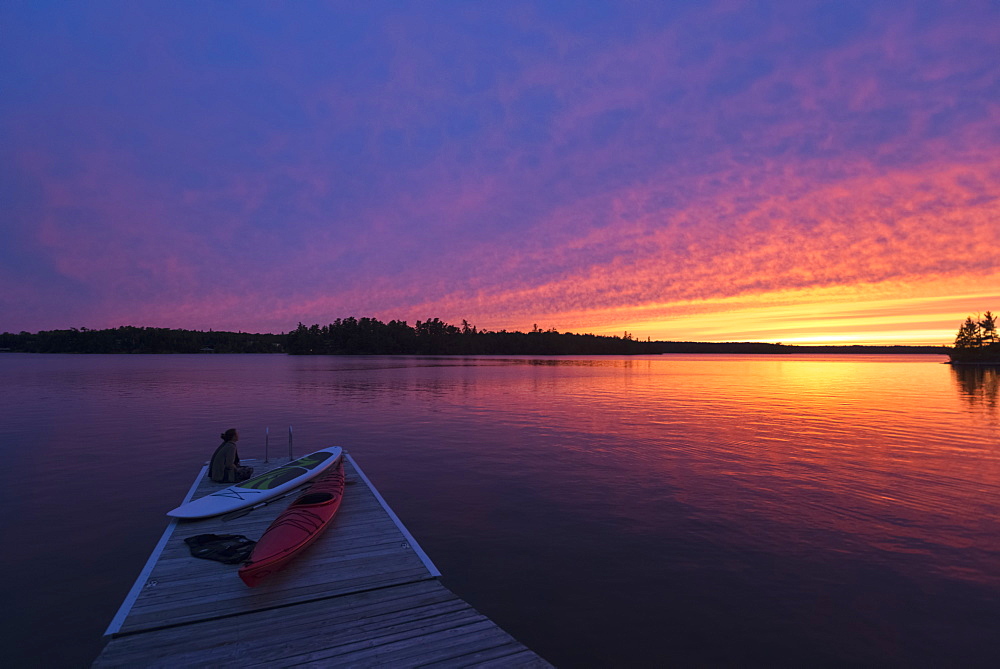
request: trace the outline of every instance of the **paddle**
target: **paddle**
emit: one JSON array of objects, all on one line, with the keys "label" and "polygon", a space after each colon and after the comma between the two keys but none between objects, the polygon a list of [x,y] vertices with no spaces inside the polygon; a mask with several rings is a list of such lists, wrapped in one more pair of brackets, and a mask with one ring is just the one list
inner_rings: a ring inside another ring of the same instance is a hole
[{"label": "paddle", "polygon": [[254,505],[228,513],[222,516],[222,521],[230,521],[244,516],[255,510],[263,507],[292,495],[301,493],[311,485],[311,481],[282,495]]}]

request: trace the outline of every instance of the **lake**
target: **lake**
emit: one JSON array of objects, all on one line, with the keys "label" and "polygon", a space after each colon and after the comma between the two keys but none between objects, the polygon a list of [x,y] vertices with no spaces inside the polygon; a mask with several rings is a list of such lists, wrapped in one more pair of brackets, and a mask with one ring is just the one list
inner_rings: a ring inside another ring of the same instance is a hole
[{"label": "lake", "polygon": [[297,456],[333,444],[347,448],[443,573],[442,583],[548,660],[561,667],[811,665],[994,666],[1000,654],[1000,416],[997,370],[951,368],[942,356],[752,356],[538,357],[302,357],[263,355],[84,356],[1,353],[0,360],[0,443],[9,476],[0,490],[5,654],[9,666],[87,666],[103,646],[101,636],[167,524],[164,513],[178,504],[227,427],[239,427],[241,457],[263,459],[265,428],[270,428],[270,455],[286,454],[289,425]]}]

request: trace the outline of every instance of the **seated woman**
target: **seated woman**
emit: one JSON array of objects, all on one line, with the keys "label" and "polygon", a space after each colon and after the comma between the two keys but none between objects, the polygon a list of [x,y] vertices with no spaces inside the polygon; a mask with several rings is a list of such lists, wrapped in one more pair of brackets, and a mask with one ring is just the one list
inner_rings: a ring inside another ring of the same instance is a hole
[{"label": "seated woman", "polygon": [[212,481],[220,483],[234,483],[245,480],[251,477],[253,473],[253,467],[241,466],[237,450],[236,442],[240,439],[236,428],[231,428],[220,435],[224,442],[216,450],[211,459],[209,469],[209,476]]}]

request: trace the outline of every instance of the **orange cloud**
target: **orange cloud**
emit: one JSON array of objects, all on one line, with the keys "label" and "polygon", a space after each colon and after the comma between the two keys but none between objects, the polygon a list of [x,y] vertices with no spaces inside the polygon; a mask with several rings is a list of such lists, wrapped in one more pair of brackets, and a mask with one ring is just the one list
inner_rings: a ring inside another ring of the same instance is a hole
[{"label": "orange cloud", "polygon": [[[407,313],[444,313],[492,326],[539,322],[565,329],[580,327],[596,331],[627,329],[656,338],[728,339],[786,341],[900,341],[943,344],[949,342],[954,320],[969,310],[990,308],[1000,292],[994,248],[1000,248],[1000,163],[986,161],[879,174],[868,167],[858,176],[812,187],[808,177],[781,171],[747,187],[710,193],[684,208],[655,206],[662,194],[654,187],[625,189],[609,203],[596,198],[556,213],[548,228],[557,231],[554,244],[504,259],[496,271],[503,277],[543,277],[520,287],[502,282],[471,292],[461,285],[438,300],[425,301]],[[699,303],[711,314],[723,313],[737,303],[731,318],[749,319],[748,325],[717,332],[706,326],[678,328],[643,316],[648,309],[686,312]],[[576,220],[594,211],[606,214],[604,224],[575,239],[563,233]],[[869,314],[825,320],[823,313],[859,300],[869,303]],[[895,321],[879,316],[895,302],[907,312],[893,310]],[[767,306],[775,300],[789,307],[777,312]],[[896,326],[915,318],[905,333]],[[911,299],[926,301],[925,307],[911,307]],[[763,310],[755,318],[746,305]]]}]

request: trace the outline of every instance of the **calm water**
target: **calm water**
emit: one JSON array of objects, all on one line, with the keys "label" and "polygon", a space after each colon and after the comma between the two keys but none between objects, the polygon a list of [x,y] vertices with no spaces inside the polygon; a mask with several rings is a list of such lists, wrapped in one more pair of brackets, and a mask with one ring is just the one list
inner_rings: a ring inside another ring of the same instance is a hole
[{"label": "calm water", "polygon": [[297,454],[334,444],[347,447],[445,575],[442,582],[557,666],[837,665],[994,666],[1000,656],[1000,444],[997,372],[986,369],[959,374],[936,357],[661,356],[637,358],[428,358],[237,356],[79,356],[0,354],[0,443],[9,477],[0,489],[5,657],[10,666],[86,666],[101,649],[101,636],[167,523],[163,514],[181,499],[224,428],[239,427],[243,458],[262,457],[265,426],[271,428],[273,452],[286,451],[287,425],[293,425]]}]

